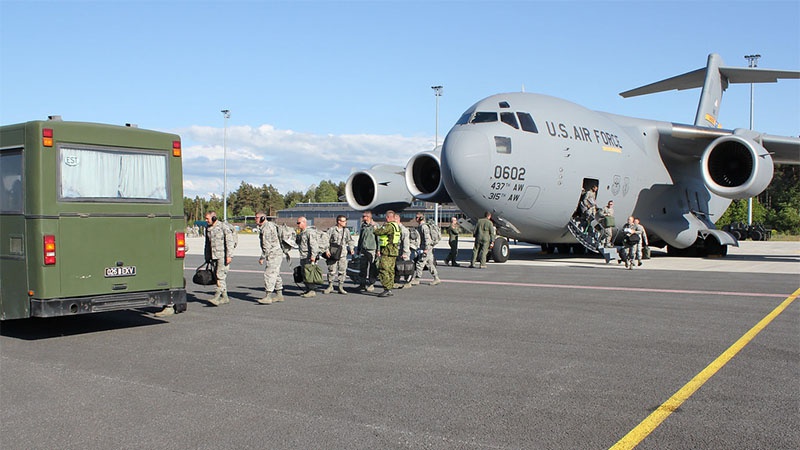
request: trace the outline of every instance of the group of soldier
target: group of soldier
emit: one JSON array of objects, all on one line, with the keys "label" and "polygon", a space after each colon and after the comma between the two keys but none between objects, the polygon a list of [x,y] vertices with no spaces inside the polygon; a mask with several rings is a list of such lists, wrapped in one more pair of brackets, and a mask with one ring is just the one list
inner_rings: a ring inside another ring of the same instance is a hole
[{"label": "group of soldier", "polygon": [[[602,241],[602,245],[606,247],[613,247],[614,243],[613,231],[615,226],[614,213],[614,200],[609,200],[605,207],[598,209],[596,203],[596,194],[599,187],[595,185],[583,194],[580,204],[580,210],[589,223],[599,220],[604,232]],[[633,269],[635,259],[639,267],[642,265],[643,249],[648,249],[647,234],[639,219],[630,215],[622,229],[623,237],[623,254],[619,262],[624,262],[627,269]]]},{"label": "group of soldier", "polygon": [[[358,250],[360,266],[359,292],[375,292],[375,271],[384,290],[377,297],[392,297],[395,286],[395,266],[398,261],[413,261],[413,274],[400,288],[408,288],[419,285],[426,267],[434,279],[428,284],[435,286],[441,283],[433,251],[440,232],[427,224],[423,213],[418,213],[415,218],[416,226],[408,227],[401,223],[400,214],[387,210],[385,223],[381,226],[374,222],[371,211],[364,211],[357,242],[352,238],[345,215],[338,215],[335,226],[320,234],[308,226],[307,219],[302,216],[297,219],[296,245],[300,254],[300,266],[317,265],[322,258],[327,264],[327,286],[321,290],[323,294],[337,293],[347,295],[344,284],[347,275],[348,255],[354,256]],[[214,307],[229,303],[226,281],[235,246],[233,228],[225,222],[218,220],[215,212],[211,211],[205,215],[207,225],[205,244],[205,258],[214,268],[217,282],[214,296],[207,301]],[[286,253],[278,225],[268,220],[262,211],[256,214],[261,252],[259,263],[265,266],[264,276],[265,296],[257,301],[260,305],[284,301],[280,264]],[[490,214],[486,213],[485,217],[479,220],[474,234],[476,238],[471,267],[479,260],[481,269],[486,267],[486,258],[495,236]],[[453,217],[449,231],[450,252],[445,259],[445,264],[457,265],[458,237],[464,230]],[[304,289],[300,296],[306,298],[315,297],[317,283],[303,280]]]}]

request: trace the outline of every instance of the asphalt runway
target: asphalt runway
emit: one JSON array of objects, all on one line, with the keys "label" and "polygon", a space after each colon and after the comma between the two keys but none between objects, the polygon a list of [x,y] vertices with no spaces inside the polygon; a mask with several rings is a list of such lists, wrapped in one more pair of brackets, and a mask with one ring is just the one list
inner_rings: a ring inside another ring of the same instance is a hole
[{"label": "asphalt runway", "polygon": [[[263,295],[262,272],[251,236],[242,236],[229,278],[230,305],[209,307],[210,288],[188,285],[189,311],[162,320],[143,310],[41,320],[12,321],[0,323],[0,448],[4,449],[418,449],[609,449],[628,435],[619,448],[660,449],[709,448],[800,449],[800,301],[800,243],[748,243],[724,259],[669,258],[658,252],[635,271],[591,257],[540,256],[533,247],[514,246],[515,260],[483,270],[439,266],[443,284],[399,290],[387,300],[364,294],[330,294],[302,300],[285,264],[286,302],[266,306],[255,303]],[[191,240],[186,272],[188,280],[202,259],[197,242]],[[441,243],[436,255],[441,260],[446,252]]]}]

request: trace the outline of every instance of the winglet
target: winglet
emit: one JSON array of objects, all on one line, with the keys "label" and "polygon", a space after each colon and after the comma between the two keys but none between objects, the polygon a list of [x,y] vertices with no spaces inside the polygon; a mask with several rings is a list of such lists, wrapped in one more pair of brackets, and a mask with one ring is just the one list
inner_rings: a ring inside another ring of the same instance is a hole
[{"label": "winglet", "polygon": [[695,120],[695,126],[719,128],[720,126],[717,121],[722,95],[730,83],[756,83],[775,82],[779,79],[800,79],[800,71],[792,71],[765,69],[745,67],[727,67],[722,65],[722,58],[717,54],[713,53],[708,56],[707,66],[690,72],[620,93],[624,98],[672,90],[681,90],[702,87],[701,96]]}]

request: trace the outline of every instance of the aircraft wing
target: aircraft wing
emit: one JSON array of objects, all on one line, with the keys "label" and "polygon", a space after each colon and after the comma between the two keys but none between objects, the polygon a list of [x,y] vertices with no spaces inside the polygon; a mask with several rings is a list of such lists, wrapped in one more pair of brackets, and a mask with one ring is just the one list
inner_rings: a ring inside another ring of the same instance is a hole
[{"label": "aircraft wing", "polygon": [[660,140],[665,149],[677,155],[700,158],[704,150],[713,140],[723,136],[734,135],[743,135],[749,137],[758,142],[770,153],[774,162],[784,164],[800,164],[800,138],[765,134],[743,129],[731,130],[717,129],[672,123],[665,126],[659,126]]}]

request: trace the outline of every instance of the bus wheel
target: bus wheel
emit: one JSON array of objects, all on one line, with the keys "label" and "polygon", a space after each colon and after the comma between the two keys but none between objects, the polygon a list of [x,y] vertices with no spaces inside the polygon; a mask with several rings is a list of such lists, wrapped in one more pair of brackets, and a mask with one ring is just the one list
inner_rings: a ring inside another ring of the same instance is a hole
[{"label": "bus wheel", "polygon": [[507,239],[503,237],[497,237],[494,242],[494,245],[492,251],[492,257],[496,263],[503,263],[507,261],[509,257],[510,251],[509,245]]}]

